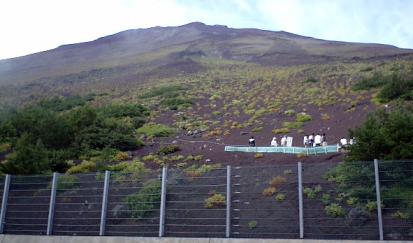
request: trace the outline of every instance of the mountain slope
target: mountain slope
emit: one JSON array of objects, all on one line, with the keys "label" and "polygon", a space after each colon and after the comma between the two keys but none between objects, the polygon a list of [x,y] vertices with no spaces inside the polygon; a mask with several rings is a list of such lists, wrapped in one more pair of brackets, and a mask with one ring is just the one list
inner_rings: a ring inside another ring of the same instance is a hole
[{"label": "mountain slope", "polygon": [[281,31],[277,32],[266,31],[255,29],[235,29],[220,25],[210,26],[199,23],[192,23],[176,27],[156,27],[145,29],[128,30],[89,42],[61,46],[55,49],[22,57],[0,60],[0,85],[26,83],[41,78],[58,76],[77,73],[94,69],[104,69],[132,65],[134,71],[138,72],[144,69],[151,69],[167,64],[171,65],[188,57],[201,57],[222,60],[228,60],[248,62],[267,65],[291,65],[311,63],[322,63],[333,61],[395,56],[413,53],[413,50],[401,49],[387,45],[351,43],[321,40],[297,35]]}]

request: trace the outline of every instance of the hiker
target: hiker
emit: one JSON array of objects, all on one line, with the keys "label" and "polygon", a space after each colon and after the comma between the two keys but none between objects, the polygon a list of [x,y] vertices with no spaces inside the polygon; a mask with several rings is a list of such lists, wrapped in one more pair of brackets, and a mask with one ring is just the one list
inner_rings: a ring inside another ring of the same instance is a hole
[{"label": "hiker", "polygon": [[349,145],[353,145],[355,142],[355,138],[354,137],[349,140]]},{"label": "hiker", "polygon": [[314,133],[312,134],[310,134],[308,138],[309,140],[308,145],[310,146],[308,147],[313,147],[314,141]]},{"label": "hiker", "polygon": [[305,135],[303,139],[303,144],[306,149],[308,145],[308,142],[309,140],[307,135]]},{"label": "hiker", "polygon": [[321,137],[322,146],[327,146],[327,142],[326,135],[324,132],[323,135]]},{"label": "hiker", "polygon": [[322,146],[321,145],[321,135],[317,133],[317,134],[314,138],[314,147]]},{"label": "hiker", "polygon": [[292,147],[293,139],[293,137],[289,136],[288,136],[286,140],[286,146],[288,147]]},{"label": "hiker", "polygon": [[281,139],[281,146],[284,147],[286,146],[287,138],[285,134]]},{"label": "hiker", "polygon": [[255,147],[255,140],[253,136],[251,136],[249,140],[249,146]]},{"label": "hiker", "polygon": [[273,137],[272,141],[271,142],[271,146],[273,147],[277,147],[278,145],[277,140],[276,142],[276,137]]},{"label": "hiker", "polygon": [[347,146],[347,139],[343,137],[340,139],[340,144],[342,148],[346,148]]}]

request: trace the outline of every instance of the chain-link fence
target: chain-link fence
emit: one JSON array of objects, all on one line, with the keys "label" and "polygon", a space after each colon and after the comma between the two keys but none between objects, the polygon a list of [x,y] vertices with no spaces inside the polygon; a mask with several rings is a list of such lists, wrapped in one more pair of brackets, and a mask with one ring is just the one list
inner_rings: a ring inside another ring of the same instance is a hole
[{"label": "chain-link fence", "polygon": [[52,235],[84,235],[194,237],[278,238],[340,239],[387,240],[413,240],[413,161],[379,161],[333,163],[287,164],[268,166],[223,167],[215,165],[193,166],[185,169],[141,170],[129,173],[112,172],[65,175],[6,176],[0,179],[1,213],[0,232],[10,234]]}]

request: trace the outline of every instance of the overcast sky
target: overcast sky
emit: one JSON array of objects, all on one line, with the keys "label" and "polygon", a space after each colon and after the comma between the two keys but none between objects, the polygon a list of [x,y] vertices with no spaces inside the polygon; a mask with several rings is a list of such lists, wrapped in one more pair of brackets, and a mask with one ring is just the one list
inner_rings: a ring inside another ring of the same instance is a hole
[{"label": "overcast sky", "polygon": [[60,45],[88,41],[107,35],[129,29],[157,26],[174,26],[196,21],[203,22],[207,24],[219,24],[237,28],[257,28],[276,31],[282,30],[302,35],[325,39],[358,42],[369,42],[389,44],[406,48],[413,48],[413,0],[264,0],[131,0],[0,0],[0,59],[15,57],[54,48]]}]

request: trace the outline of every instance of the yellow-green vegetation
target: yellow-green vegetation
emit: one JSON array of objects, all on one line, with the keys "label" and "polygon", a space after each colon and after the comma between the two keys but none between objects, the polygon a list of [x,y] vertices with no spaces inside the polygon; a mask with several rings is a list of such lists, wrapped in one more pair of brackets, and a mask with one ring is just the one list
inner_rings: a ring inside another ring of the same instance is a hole
[{"label": "yellow-green vegetation", "polygon": [[222,166],[219,164],[203,164],[199,166],[195,164],[189,167],[184,170],[187,176],[192,177],[199,177],[205,174],[216,169],[220,168]]},{"label": "yellow-green vegetation", "polygon": [[278,193],[275,197],[275,199],[276,201],[281,202],[285,200],[286,198],[285,194],[281,193]]},{"label": "yellow-green vegetation", "polygon": [[264,157],[264,154],[262,153],[256,153],[254,156],[254,158],[259,159]]},{"label": "yellow-green vegetation", "polygon": [[176,130],[172,128],[165,125],[161,124],[148,123],[136,130],[138,134],[143,134],[150,138],[157,137],[168,137],[172,135],[176,132]]},{"label": "yellow-green vegetation", "polygon": [[268,196],[266,197],[273,196],[277,191],[278,190],[274,187],[267,187],[269,188],[265,188],[262,193],[263,196]]},{"label": "yellow-green vegetation", "polygon": [[2,143],[4,144],[0,144],[0,153],[4,153],[5,152],[10,151],[12,145],[9,143]]},{"label": "yellow-green vegetation", "polygon": [[311,121],[312,119],[311,115],[304,113],[306,112],[300,112],[302,113],[298,113],[296,116],[296,122],[304,122]]},{"label": "yellow-green vegetation", "polygon": [[326,214],[332,217],[344,217],[346,213],[346,212],[340,205],[336,203],[332,203],[332,204],[325,206],[325,210]]},{"label": "yellow-green vegetation", "polygon": [[286,134],[290,132],[290,129],[288,128],[277,128],[279,129],[274,129],[273,128],[272,133],[277,134]]},{"label": "yellow-green vegetation", "polygon": [[209,209],[222,207],[226,205],[226,200],[225,196],[219,193],[211,193],[211,194],[205,201],[204,207]]},{"label": "yellow-green vegetation", "polygon": [[258,223],[257,221],[253,220],[251,221],[249,221],[248,224],[248,228],[251,230],[255,229],[257,227]]},{"label": "yellow-green vegetation", "polygon": [[161,184],[159,180],[150,180],[144,184],[142,189],[140,189],[138,193],[129,195],[125,198],[125,202],[127,205],[129,210],[132,217],[138,219],[143,218],[154,211],[151,209],[158,208],[161,197]]},{"label": "yellow-green vegetation", "polygon": [[74,188],[79,186],[79,179],[74,175],[60,175],[58,179],[57,188],[59,190],[65,190]]},{"label": "yellow-green vegetation", "polygon": [[117,155],[114,156],[114,160],[117,161],[121,161],[125,160],[129,158],[129,154],[127,152],[123,152],[121,151],[115,154]]},{"label": "yellow-green vegetation", "polygon": [[410,217],[410,212],[403,212],[399,210],[398,210],[392,214],[392,217],[398,219],[408,220]]},{"label": "yellow-green vegetation", "polygon": [[82,161],[81,163],[72,167],[68,169],[66,173],[69,175],[74,174],[83,173],[92,172],[96,171],[97,167],[96,163],[92,161]]}]

